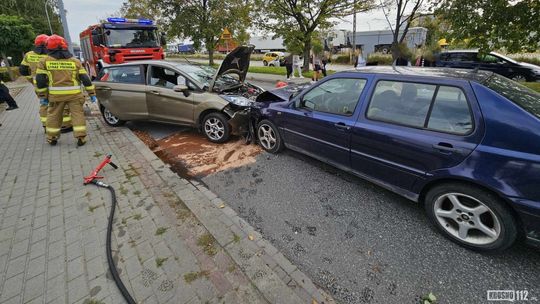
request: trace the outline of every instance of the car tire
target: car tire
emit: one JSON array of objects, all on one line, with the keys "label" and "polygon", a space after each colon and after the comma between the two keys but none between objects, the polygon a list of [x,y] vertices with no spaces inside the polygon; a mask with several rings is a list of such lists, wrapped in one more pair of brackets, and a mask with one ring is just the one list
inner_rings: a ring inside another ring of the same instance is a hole
[{"label": "car tire", "polygon": [[102,116],[106,124],[110,125],[108,126],[118,127],[123,125],[127,122],[123,120],[121,120],[104,107],[103,106],[101,111],[102,115]]},{"label": "car tire", "polygon": [[430,189],[425,198],[425,207],[428,218],[447,238],[462,246],[476,251],[487,252],[500,252],[510,247],[518,237],[518,224],[511,211],[497,195],[479,188],[457,183],[446,183]]},{"label": "car tire", "polygon": [[217,112],[213,112],[205,116],[202,121],[202,131],[209,141],[216,143],[222,143],[228,140],[230,136],[230,126],[228,122],[228,118],[222,113]]},{"label": "car tire", "polygon": [[264,119],[258,123],[257,128],[257,139],[261,147],[266,151],[274,154],[279,152],[284,149],[284,144],[277,127],[271,121]]},{"label": "car tire", "polygon": [[263,61],[263,66],[267,66],[268,64],[268,62],[264,60]]},{"label": "car tire", "polygon": [[511,79],[517,82],[525,82],[527,81],[527,77],[521,74],[514,74],[516,75],[512,75]]}]

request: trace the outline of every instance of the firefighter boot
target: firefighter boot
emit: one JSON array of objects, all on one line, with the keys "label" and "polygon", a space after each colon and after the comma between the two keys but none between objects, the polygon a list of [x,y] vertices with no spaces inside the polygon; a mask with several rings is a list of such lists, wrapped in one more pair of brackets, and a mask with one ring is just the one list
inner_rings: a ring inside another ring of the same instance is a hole
[{"label": "firefighter boot", "polygon": [[52,145],[55,145],[60,136],[61,127],[63,114],[63,110],[65,106],[66,102],[60,102],[49,102],[47,113],[46,129],[47,137],[47,142]]}]

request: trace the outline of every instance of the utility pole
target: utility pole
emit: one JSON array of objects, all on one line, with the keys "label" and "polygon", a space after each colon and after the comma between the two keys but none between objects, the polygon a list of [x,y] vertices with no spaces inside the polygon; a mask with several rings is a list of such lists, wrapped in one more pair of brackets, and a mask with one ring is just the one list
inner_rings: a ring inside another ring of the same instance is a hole
[{"label": "utility pole", "polygon": [[356,48],[356,0],[355,0],[353,5],[354,5],[353,21],[352,40],[352,49],[351,64],[355,64]]},{"label": "utility pole", "polygon": [[50,19],[48,11],[48,1],[44,1],[44,6],[45,10],[48,23],[50,31],[50,35],[53,35],[53,30],[52,28]]},{"label": "utility pole", "polygon": [[67,21],[66,15],[64,7],[63,0],[58,0],[58,7],[61,20],[63,28],[64,35],[64,39],[65,39],[68,45],[68,48],[69,52],[73,54],[73,47],[70,36]]}]

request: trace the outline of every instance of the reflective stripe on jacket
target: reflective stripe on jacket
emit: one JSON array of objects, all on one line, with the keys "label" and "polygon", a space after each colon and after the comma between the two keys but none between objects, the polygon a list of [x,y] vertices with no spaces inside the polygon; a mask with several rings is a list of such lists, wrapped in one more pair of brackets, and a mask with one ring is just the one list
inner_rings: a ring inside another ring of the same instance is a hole
[{"label": "reflective stripe on jacket", "polygon": [[52,101],[66,101],[72,98],[73,96],[82,94],[81,82],[90,96],[95,95],[95,90],[85,70],[79,60],[74,57],[66,59],[58,59],[48,56],[39,62],[36,73],[37,91],[40,98],[48,98]]},{"label": "reflective stripe on jacket", "polygon": [[29,67],[30,71],[30,75],[25,76],[26,78],[31,79],[35,78],[37,68],[39,61],[48,56],[45,54],[38,54],[33,51],[30,51],[25,54],[21,63],[21,65],[24,65]]}]

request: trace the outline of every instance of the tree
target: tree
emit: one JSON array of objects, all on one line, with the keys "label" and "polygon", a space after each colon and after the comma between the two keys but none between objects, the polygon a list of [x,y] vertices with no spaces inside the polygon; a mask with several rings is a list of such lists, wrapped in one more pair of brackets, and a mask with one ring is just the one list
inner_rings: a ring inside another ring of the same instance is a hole
[{"label": "tree", "polygon": [[23,19],[17,16],[0,15],[0,49],[1,55],[8,68],[8,71],[12,80],[13,76],[11,69],[9,69],[10,65],[7,59],[8,55],[20,54],[25,50],[29,49],[33,45],[33,41],[35,36],[31,26],[27,24]]},{"label": "tree", "polygon": [[341,18],[357,12],[367,11],[373,7],[372,0],[267,0],[255,0],[258,14],[256,14],[257,25],[263,29],[274,33],[275,37],[282,37],[286,44],[294,46],[301,42],[304,61],[304,69],[309,69],[309,58],[315,31],[319,29],[329,28],[332,24],[332,18]]},{"label": "tree", "polygon": [[249,1],[243,0],[231,0],[227,1],[217,0],[154,0],[154,5],[161,10],[164,22],[168,29],[170,37],[191,38],[194,43],[194,47],[198,49],[203,43],[209,55],[209,63],[214,64],[213,57],[216,47],[219,42],[221,34],[226,27],[233,33],[242,33],[242,30],[248,27],[250,23],[249,13],[251,9],[251,5]]},{"label": "tree", "polygon": [[0,6],[0,10],[3,14],[21,17],[29,26],[30,24],[35,34],[51,34],[48,23],[45,8],[47,9],[54,34],[63,35],[63,31],[62,27],[56,6],[56,0],[2,0]]},{"label": "tree", "polygon": [[[403,57],[405,39],[411,24],[420,16],[419,12],[430,0],[390,0],[385,3],[381,2],[381,6],[387,21],[391,29],[393,35],[392,48],[392,57],[394,61],[400,57]],[[391,21],[393,17],[394,22]]]},{"label": "tree", "polygon": [[440,15],[450,24],[450,38],[466,41],[468,47],[478,47],[483,53],[491,50],[504,48],[507,52],[536,51],[540,46],[540,2],[536,0],[518,0],[514,1],[502,0],[446,0],[439,3],[436,13]]}]

